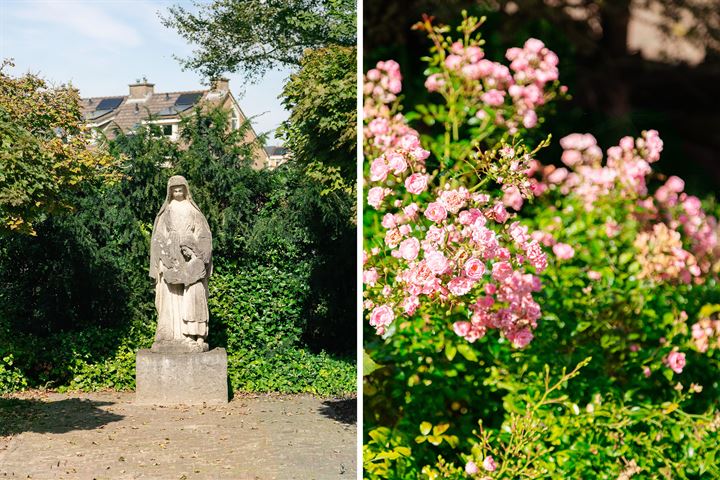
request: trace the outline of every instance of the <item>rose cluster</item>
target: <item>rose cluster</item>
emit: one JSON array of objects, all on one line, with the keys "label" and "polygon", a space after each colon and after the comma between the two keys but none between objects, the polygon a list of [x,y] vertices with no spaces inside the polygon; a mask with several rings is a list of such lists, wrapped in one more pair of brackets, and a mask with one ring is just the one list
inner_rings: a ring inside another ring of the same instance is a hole
[{"label": "rose cluster", "polygon": [[704,318],[692,325],[691,330],[692,339],[697,349],[701,352],[707,352],[709,348],[716,349],[720,349],[720,320],[717,320],[708,318]]},{"label": "rose cluster", "polygon": [[527,40],[522,48],[511,48],[506,51],[506,58],[511,62],[509,67],[497,62],[486,59],[482,48],[472,40],[467,46],[459,41],[453,42],[443,54],[444,58],[439,71],[428,76],[425,85],[428,91],[448,95],[451,89],[455,88],[459,79],[464,97],[475,99],[479,106],[475,116],[484,120],[489,114],[494,115],[490,119],[500,126],[506,127],[511,134],[516,134],[519,124],[528,129],[534,128],[538,123],[537,109],[555,95],[551,88],[558,79],[558,57],[539,40],[531,38]]},{"label": "rose cluster", "polygon": [[[384,232],[383,238],[364,252],[363,279],[366,293],[365,308],[370,311],[369,320],[378,334],[384,334],[398,316],[413,316],[421,306],[452,310],[458,318],[453,322],[453,331],[471,343],[485,335],[488,329],[499,329],[516,347],[522,347],[531,341],[541,311],[532,294],[540,289],[540,279],[531,272],[541,273],[547,265],[547,257],[538,241],[518,222],[509,222],[511,217],[502,200],[484,192],[471,193],[458,179],[433,189],[423,161],[430,155],[422,147],[416,132],[408,130],[388,141],[374,141],[379,137],[403,129],[381,130],[374,128],[373,136],[366,140],[366,153],[377,154],[369,163],[367,204],[383,213],[381,222]],[[399,118],[377,106],[365,109],[385,116],[364,118],[369,128],[380,118]],[[519,164],[511,147],[505,147],[498,161]],[[383,101],[385,97],[376,97],[373,102]],[[523,191],[514,192],[523,199]]]},{"label": "rose cluster", "polygon": [[402,88],[400,65],[392,59],[384,62],[378,62],[375,68],[368,71],[365,76],[364,89],[364,94],[366,98],[371,98],[381,104],[387,104],[392,102],[396,99]]},{"label": "rose cluster", "polygon": [[[641,138],[623,137],[618,145],[607,149],[607,161],[603,165],[603,154],[594,137],[589,134],[572,134],[561,139],[560,143],[564,150],[561,159],[567,167],[548,166],[536,169],[543,177],[534,189],[534,193],[541,193],[549,186],[555,186],[564,195],[572,195],[580,199],[588,212],[596,209],[598,202],[613,201],[631,202],[632,207],[628,212],[640,225],[641,232],[634,243],[641,260],[642,269],[638,276],[659,281],[675,280],[683,282],[702,281],[702,275],[711,272],[716,268],[720,252],[720,233],[717,220],[704,212],[698,198],[684,193],[684,182],[678,177],[671,177],[650,196],[646,182],[652,172],[651,164],[659,160],[664,145],[656,130],[644,131]],[[619,234],[619,222],[609,218],[606,222],[606,232],[609,238]]]}]

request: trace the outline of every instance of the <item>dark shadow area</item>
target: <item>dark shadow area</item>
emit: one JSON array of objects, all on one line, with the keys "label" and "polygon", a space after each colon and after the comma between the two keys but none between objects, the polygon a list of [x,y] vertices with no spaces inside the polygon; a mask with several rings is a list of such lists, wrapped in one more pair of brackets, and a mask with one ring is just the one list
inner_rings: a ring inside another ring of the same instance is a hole
[{"label": "dark shadow area", "polygon": [[327,400],[323,402],[323,406],[319,410],[322,415],[342,423],[349,425],[355,425],[357,422],[357,398],[352,398]]},{"label": "dark shadow area", "polygon": [[122,415],[107,412],[98,407],[115,404],[112,402],[104,402],[73,398],[64,400],[46,402],[32,399],[0,399],[0,436],[15,435],[25,432],[48,433],[64,433],[75,430],[92,430],[122,419]]},{"label": "dark shadow area", "polygon": [[228,394],[228,402],[231,402],[234,398],[234,391],[231,380],[229,376],[227,376],[226,380],[227,384]]}]

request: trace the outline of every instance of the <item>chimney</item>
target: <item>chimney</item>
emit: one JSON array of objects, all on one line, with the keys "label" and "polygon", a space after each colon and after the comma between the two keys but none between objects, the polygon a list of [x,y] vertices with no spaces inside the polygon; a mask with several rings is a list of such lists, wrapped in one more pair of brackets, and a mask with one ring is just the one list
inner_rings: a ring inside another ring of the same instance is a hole
[{"label": "chimney", "polygon": [[229,92],[229,79],[222,77],[218,77],[220,78],[211,79],[211,91],[220,91]]},{"label": "chimney", "polygon": [[148,82],[145,80],[141,82],[138,81],[134,84],[129,85],[129,94],[130,99],[144,99],[154,93],[154,84]]}]

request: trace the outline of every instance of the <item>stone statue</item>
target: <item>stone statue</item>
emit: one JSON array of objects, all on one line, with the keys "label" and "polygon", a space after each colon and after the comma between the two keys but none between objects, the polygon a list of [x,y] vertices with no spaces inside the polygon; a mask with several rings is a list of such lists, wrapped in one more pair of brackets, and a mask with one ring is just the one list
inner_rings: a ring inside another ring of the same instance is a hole
[{"label": "stone statue", "polygon": [[207,338],[208,332],[208,279],[212,272],[212,239],[207,220],[193,200],[186,178],[174,175],[168,181],[166,198],[155,219],[152,232],[149,276],[156,281],[155,303],[158,314],[158,322],[155,340],[151,350],[157,352],[204,352],[208,350]]}]

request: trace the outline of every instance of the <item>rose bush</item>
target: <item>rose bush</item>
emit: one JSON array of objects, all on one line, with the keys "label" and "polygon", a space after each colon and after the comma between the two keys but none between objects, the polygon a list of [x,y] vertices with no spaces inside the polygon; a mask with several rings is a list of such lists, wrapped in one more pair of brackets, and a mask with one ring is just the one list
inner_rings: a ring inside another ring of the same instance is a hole
[{"label": "rose bush", "polygon": [[574,134],[559,140],[564,152],[558,162],[545,165],[538,161],[546,144],[542,131],[554,101],[565,96],[556,55],[536,38],[506,52],[507,65],[486,58],[478,30],[483,20],[465,16],[454,37],[451,30],[426,18],[415,27],[427,33],[431,43],[425,86],[438,101],[403,112],[401,66],[392,60],[379,63],[365,74],[365,191],[363,268],[366,348],[364,465],[367,478],[629,478],[633,476],[695,478],[720,475],[714,460],[717,450],[718,350],[720,334],[719,308],[702,306],[720,303],[718,221],[699,198],[685,192],[683,180],[654,173],[651,165],[661,160],[663,143],[658,132],[649,129],[636,138],[624,137],[605,153],[590,134]]}]

